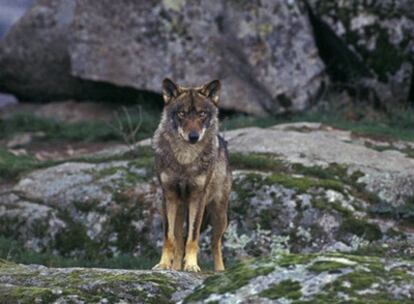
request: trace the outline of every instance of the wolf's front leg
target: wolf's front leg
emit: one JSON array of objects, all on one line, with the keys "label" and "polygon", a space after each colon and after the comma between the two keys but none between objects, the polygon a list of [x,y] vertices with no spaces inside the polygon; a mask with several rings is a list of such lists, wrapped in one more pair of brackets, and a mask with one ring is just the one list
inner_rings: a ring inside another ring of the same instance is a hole
[{"label": "wolf's front leg", "polygon": [[185,250],[184,267],[185,271],[199,272],[201,270],[197,262],[198,246],[200,234],[200,229],[205,208],[206,200],[204,191],[194,191],[189,194],[188,219],[188,232],[186,246]]},{"label": "wolf's front leg", "polygon": [[163,216],[164,240],[160,262],[152,268],[155,269],[171,269],[172,265],[172,260],[174,256],[175,242],[175,236],[174,232],[175,228],[175,223],[178,205],[179,202],[177,193],[174,190],[164,189],[163,194],[164,197],[162,210]]}]

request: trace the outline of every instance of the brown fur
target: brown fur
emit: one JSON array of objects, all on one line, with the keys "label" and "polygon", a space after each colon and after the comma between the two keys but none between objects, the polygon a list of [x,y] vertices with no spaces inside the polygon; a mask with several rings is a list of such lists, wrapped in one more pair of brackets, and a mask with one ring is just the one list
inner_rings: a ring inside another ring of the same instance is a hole
[{"label": "brown fur", "polygon": [[[184,88],[178,86],[170,80],[166,79],[163,84],[163,93],[165,105],[160,124],[154,135],[155,165],[157,175],[163,191],[163,200],[162,213],[164,228],[164,243],[160,262],[153,268],[158,269],[171,269],[182,270],[184,260],[184,271],[200,271],[197,261],[198,246],[201,223],[207,219],[212,227],[211,249],[214,261],[214,269],[221,272],[224,268],[221,251],[221,242],[223,234],[227,226],[227,219],[228,199],[231,188],[231,174],[228,162],[227,150],[225,142],[218,134],[218,97],[220,86],[219,81],[214,81],[204,86],[195,88]],[[190,138],[191,134],[197,135],[198,141],[192,142]],[[187,219],[187,233],[184,232],[184,224]]]}]

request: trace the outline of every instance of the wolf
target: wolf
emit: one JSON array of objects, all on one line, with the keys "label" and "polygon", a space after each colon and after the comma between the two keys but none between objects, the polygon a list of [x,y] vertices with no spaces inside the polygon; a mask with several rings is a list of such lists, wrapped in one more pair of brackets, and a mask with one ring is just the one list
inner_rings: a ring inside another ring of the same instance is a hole
[{"label": "wolf", "polygon": [[232,179],[229,164],[226,143],[218,133],[219,96],[221,85],[218,79],[201,86],[188,88],[180,86],[169,79],[165,79],[162,84],[164,107],[160,123],[153,137],[153,145],[155,156],[155,171],[163,193],[163,201],[161,211],[163,223],[164,238],[160,262],[153,269],[172,269],[199,272],[200,268],[197,261],[198,247],[201,227],[210,224],[212,228],[211,247],[215,271],[221,271],[225,269],[223,261],[221,248],[223,235],[227,226],[227,215],[229,194],[231,190]]}]

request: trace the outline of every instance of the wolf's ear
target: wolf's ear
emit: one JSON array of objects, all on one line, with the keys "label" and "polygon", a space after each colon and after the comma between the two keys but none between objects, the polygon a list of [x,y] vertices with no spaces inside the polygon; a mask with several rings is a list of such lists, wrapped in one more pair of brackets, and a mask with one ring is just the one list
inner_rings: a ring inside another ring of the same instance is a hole
[{"label": "wolf's ear", "polygon": [[171,80],[167,78],[163,80],[162,87],[162,92],[164,100],[165,103],[167,104],[174,98],[178,97],[179,93],[179,87]]},{"label": "wolf's ear", "polygon": [[215,105],[217,106],[219,101],[219,96],[221,85],[219,80],[214,80],[209,83],[205,85],[201,88],[201,93],[206,96],[210,98]]}]

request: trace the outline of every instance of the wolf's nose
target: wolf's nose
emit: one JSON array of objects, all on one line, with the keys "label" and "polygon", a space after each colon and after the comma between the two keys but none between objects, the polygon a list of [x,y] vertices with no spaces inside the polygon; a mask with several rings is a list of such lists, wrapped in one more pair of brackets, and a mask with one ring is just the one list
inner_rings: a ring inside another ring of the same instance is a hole
[{"label": "wolf's nose", "polygon": [[199,138],[199,134],[197,132],[193,131],[191,131],[188,136],[189,140],[191,143],[195,143],[197,142]]}]

